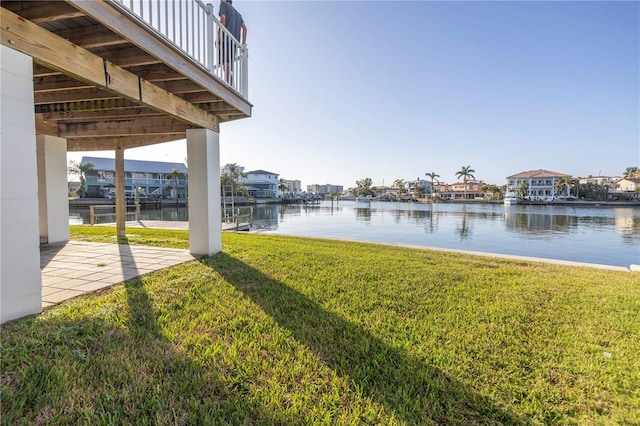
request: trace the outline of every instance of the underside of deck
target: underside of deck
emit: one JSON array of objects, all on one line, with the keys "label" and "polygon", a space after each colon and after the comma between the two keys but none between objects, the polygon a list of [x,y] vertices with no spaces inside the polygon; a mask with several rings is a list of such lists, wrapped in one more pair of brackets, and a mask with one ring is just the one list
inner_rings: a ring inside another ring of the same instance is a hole
[{"label": "underside of deck", "polygon": [[187,129],[204,128],[219,132],[220,123],[250,116],[252,105],[224,82],[213,76],[168,41],[143,23],[124,15],[111,1],[1,1],[2,44],[32,57],[34,62],[33,72],[36,134],[66,138],[68,151],[86,151],[124,149],[183,139]]}]

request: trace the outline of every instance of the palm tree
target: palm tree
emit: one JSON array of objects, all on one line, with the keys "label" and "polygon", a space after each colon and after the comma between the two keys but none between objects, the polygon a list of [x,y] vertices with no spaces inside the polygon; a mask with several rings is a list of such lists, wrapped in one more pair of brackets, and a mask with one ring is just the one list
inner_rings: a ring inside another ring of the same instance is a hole
[{"label": "palm tree", "polygon": [[288,190],[288,186],[286,184],[284,179],[282,178],[279,179],[279,184],[278,188],[282,195],[284,196],[285,189],[286,190]]},{"label": "palm tree", "polygon": [[527,196],[529,189],[529,183],[527,182],[521,182],[518,186],[518,195],[520,195],[520,197],[524,198]]},{"label": "palm tree", "polygon": [[425,176],[429,177],[431,181],[431,195],[433,198],[434,186],[433,184],[435,179],[439,184],[439,180],[437,178],[441,176],[439,175],[434,172],[429,172],[431,173],[425,173]]},{"label": "palm tree", "polygon": [[405,184],[404,179],[396,179],[393,184],[393,186],[398,188],[399,190],[400,195],[404,194],[406,192],[406,188]]},{"label": "palm tree", "polygon": [[467,181],[470,179],[475,179],[475,176],[472,174],[475,173],[475,170],[471,169],[471,166],[463,166],[460,171],[456,172],[456,177],[458,178],[462,177],[463,178],[464,186],[464,199],[466,199],[467,191]]},{"label": "palm tree", "polygon": [[95,166],[94,162],[81,163],[75,162],[70,159],[68,167],[68,173],[74,175],[78,175],[80,180],[80,185],[78,190],[81,198],[85,197],[86,195],[85,180],[86,172],[94,170]]},{"label": "palm tree", "polygon": [[177,190],[178,186],[180,172],[179,169],[174,167],[172,170],[171,175],[171,179],[174,184],[174,186],[176,189],[176,198],[178,198],[178,194]]},{"label": "palm tree", "polygon": [[570,194],[571,177],[569,176],[563,176],[558,179],[554,186],[557,190],[564,189],[568,197]]},{"label": "palm tree", "polygon": [[240,166],[236,163],[230,163],[232,164],[227,164],[226,168],[227,168],[229,176],[233,179],[232,188],[233,188],[233,192],[237,195],[236,188],[237,183],[240,178],[244,178],[248,177],[246,173],[242,173],[241,170]]},{"label": "palm tree", "polygon": [[639,178],[640,176],[640,169],[637,168],[639,167],[627,167],[624,173],[623,172],[623,177],[627,179],[634,178]]}]

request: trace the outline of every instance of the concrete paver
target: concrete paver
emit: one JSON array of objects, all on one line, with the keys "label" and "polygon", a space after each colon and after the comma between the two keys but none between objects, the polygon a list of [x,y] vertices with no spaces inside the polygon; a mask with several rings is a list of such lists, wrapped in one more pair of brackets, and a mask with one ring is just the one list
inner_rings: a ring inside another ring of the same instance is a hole
[{"label": "concrete paver", "polygon": [[186,249],[173,249],[88,242],[69,241],[67,242],[41,245],[42,296],[42,307],[51,306],[71,298],[107,287],[145,274],[177,265],[195,259]]}]

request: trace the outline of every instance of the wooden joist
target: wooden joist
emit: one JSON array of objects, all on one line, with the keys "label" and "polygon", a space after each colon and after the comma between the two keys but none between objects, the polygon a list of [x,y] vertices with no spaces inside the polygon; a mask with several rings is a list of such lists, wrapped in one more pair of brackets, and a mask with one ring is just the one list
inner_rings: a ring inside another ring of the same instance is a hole
[{"label": "wooden joist", "polygon": [[92,84],[108,92],[140,103],[196,126],[219,131],[219,120],[216,116],[198,108],[189,102],[141,78],[97,55],[70,42],[3,8],[1,16],[1,41],[3,45],[22,52],[34,58],[34,60],[83,82]]}]

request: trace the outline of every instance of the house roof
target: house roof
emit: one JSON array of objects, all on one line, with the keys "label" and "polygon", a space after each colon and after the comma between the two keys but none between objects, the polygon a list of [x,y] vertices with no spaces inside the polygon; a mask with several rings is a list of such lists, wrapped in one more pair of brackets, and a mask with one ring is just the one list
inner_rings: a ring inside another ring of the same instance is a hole
[{"label": "house roof", "polygon": [[279,174],[263,170],[261,169],[256,170],[247,172],[245,173],[249,174],[257,174],[274,175],[279,176]]},{"label": "house roof", "polygon": [[[187,173],[187,166],[183,163],[163,162],[136,160],[124,160],[124,170],[127,172],[152,173],[172,173],[174,168],[178,169],[181,173]],[[115,171],[115,159],[95,157],[82,157],[81,163],[84,164],[90,162],[94,163],[94,170]]]},{"label": "house roof", "polygon": [[572,176],[571,175],[540,169],[536,170],[532,170],[523,172],[507,177],[507,179],[537,178],[558,177],[568,176]]},{"label": "house roof", "polygon": [[622,178],[617,180],[616,179],[615,183],[618,183],[622,181],[628,181],[636,184],[640,184],[640,178]]}]

